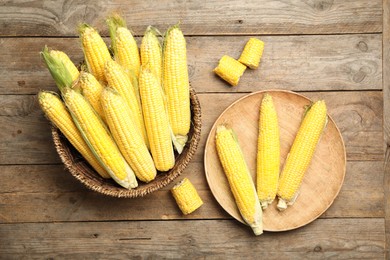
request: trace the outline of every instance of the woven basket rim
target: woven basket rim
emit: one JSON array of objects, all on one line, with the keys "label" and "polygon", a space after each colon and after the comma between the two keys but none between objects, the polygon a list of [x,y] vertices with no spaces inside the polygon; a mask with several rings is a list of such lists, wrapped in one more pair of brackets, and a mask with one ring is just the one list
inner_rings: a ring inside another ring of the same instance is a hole
[{"label": "woven basket rim", "polygon": [[74,177],[88,188],[99,193],[110,196],[120,198],[131,198],[142,197],[164,187],[170,183],[175,179],[182,174],[183,170],[185,169],[197,150],[201,134],[201,109],[199,100],[194,89],[190,86],[191,116],[191,126],[189,134],[189,139],[181,155],[176,155],[176,160],[175,165],[170,171],[162,173],[158,173],[156,179],[147,184],[139,181],[139,186],[134,189],[126,189],[113,182],[111,179],[103,179],[86,161],[65,138],[57,127],[56,128],[53,124],[51,129],[53,141],[57,152],[61,160],[70,173]]}]

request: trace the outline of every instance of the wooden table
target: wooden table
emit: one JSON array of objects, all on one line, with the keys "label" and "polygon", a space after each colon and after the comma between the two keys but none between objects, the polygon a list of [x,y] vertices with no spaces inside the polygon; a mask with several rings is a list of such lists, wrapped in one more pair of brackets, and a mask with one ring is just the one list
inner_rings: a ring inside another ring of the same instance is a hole
[{"label": "wooden table", "polygon": [[[317,0],[207,1],[165,1],[158,4],[154,1],[85,1],[0,1],[0,259],[40,258],[50,259],[185,258],[233,258],[242,257],[279,259],[288,258],[385,258],[390,245],[390,166],[389,162],[390,127],[390,0]],[[113,10],[121,10],[136,35],[141,37],[147,25],[152,24],[163,30],[179,21],[184,32],[187,36],[190,79],[201,101],[203,125],[201,143],[196,155],[180,178],[187,177],[194,183],[205,203],[199,210],[187,217],[182,216],[169,192],[170,186],[149,196],[137,199],[113,199],[88,190],[74,179],[64,168],[53,146],[48,123],[36,103],[36,93],[41,89],[55,90],[55,86],[38,53],[46,45],[67,52],[74,61],[82,60],[82,53],[75,29],[78,22],[85,21],[94,25],[107,37],[103,17]],[[347,149],[347,172],[342,190],[332,206],[316,221],[300,229],[281,233],[267,233],[256,238],[248,228],[234,220],[217,204],[208,187],[203,168],[203,152],[206,138],[215,119],[230,103],[250,92],[270,88],[294,90],[315,99],[322,98],[327,102],[330,114],[341,130]],[[266,44],[260,70],[246,71],[238,87],[232,88],[216,77],[212,72],[222,54],[238,57],[246,41],[252,35],[261,38]]]}]

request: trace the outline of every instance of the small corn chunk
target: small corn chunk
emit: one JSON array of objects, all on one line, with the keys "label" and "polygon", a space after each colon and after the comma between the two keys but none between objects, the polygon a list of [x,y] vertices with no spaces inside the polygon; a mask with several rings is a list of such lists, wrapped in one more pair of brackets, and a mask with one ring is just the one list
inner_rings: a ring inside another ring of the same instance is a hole
[{"label": "small corn chunk", "polygon": [[307,170],[314,154],[316,146],[319,143],[320,137],[326,126],[327,120],[327,111],[325,101],[317,101],[308,109],[299,129],[288,156],[281,175],[277,195],[278,195],[279,201],[277,206],[279,210],[285,210],[288,205],[292,205],[295,201],[297,194],[305,173]]},{"label": "small corn chunk", "polygon": [[222,125],[217,127],[216,134],[216,146],[219,158],[229,183],[229,185],[235,199],[238,208],[245,222],[252,228],[255,235],[259,235],[263,233],[262,215],[262,211],[253,181],[236,136],[232,129],[229,129]]},{"label": "small corn chunk", "polygon": [[153,75],[148,69],[141,68],[139,80],[139,85],[141,97],[143,113],[147,134],[153,159],[157,170],[163,171],[167,171],[173,167],[175,163],[174,153],[172,144],[171,131],[169,124],[169,120],[164,103],[164,96],[162,88]]},{"label": "small corn chunk", "polygon": [[69,141],[80,153],[87,161],[97,172],[101,177],[106,178],[110,178],[110,176],[104,168],[100,164],[90,149],[77,128],[73,121],[71,116],[67,110],[65,105],[57,94],[53,92],[45,91],[41,91],[38,95],[39,103],[42,110],[45,114],[48,119],[60,130]]},{"label": "small corn chunk", "polygon": [[258,68],[263,52],[264,48],[264,42],[258,39],[254,38],[250,38],[248,42],[247,42],[241,55],[238,61],[245,65],[251,69],[255,69]]},{"label": "small corn chunk", "polygon": [[246,66],[242,64],[238,61],[229,56],[225,55],[220,59],[218,66],[214,69],[215,73],[227,82],[233,86],[237,86],[240,78],[243,74],[246,69]]},{"label": "small corn chunk", "polygon": [[138,77],[141,64],[139,50],[136,42],[131,32],[127,28],[125,20],[118,14],[114,14],[106,20],[109,27],[110,35],[114,52],[115,60],[126,70],[130,70],[134,72],[137,77]]},{"label": "small corn chunk", "polygon": [[80,87],[82,95],[86,98],[91,105],[99,115],[102,119],[104,121],[105,121],[105,117],[102,106],[101,101],[101,94],[104,88],[97,80],[93,75],[87,72],[81,72],[79,77],[78,86]]},{"label": "small corn chunk", "polygon": [[72,81],[74,81],[78,78],[80,73],[77,68],[74,64],[70,59],[67,54],[61,51],[55,50],[50,50],[50,55],[57,58],[57,59],[61,60],[71,75],[72,79]]},{"label": "small corn chunk", "polygon": [[151,26],[148,26],[143,38],[140,49],[141,59],[142,66],[149,69],[156,77],[157,81],[161,83],[162,71],[162,51],[160,42],[157,36],[158,32],[157,29]]},{"label": "small corn chunk", "polygon": [[278,120],[276,110],[274,106],[272,97],[268,94],[265,94],[262,101],[260,109],[258,145],[257,158],[257,191],[259,199],[263,209],[267,208],[268,204],[272,203],[277,193],[280,165],[280,141]]},{"label": "small corn chunk", "polygon": [[134,172],[137,178],[144,182],[151,182],[156,176],[156,169],[152,158],[145,144],[142,136],[133,120],[132,115],[124,99],[114,90],[110,88],[105,88],[102,93],[102,103],[107,120],[108,125],[113,136],[122,154]]},{"label": "small corn chunk", "polygon": [[115,61],[111,60],[106,63],[105,68],[105,73],[107,81],[109,86],[116,90],[125,100],[132,113],[132,117],[138,128],[143,137],[145,143],[149,148],[149,143],[147,137],[145,126],[142,113],[141,103],[139,97],[139,93],[138,86],[134,86],[128,75],[122,67]]},{"label": "small corn chunk", "polygon": [[90,26],[86,24],[81,24],[79,27],[80,36],[82,44],[82,47],[89,72],[93,74],[97,80],[102,82],[106,82],[104,71],[104,66],[107,61],[111,60],[111,57],[108,48],[99,34],[95,29]]},{"label": "small corn chunk", "polygon": [[170,124],[176,139],[175,147],[180,154],[187,141],[191,122],[190,100],[189,81],[187,63],[186,42],[183,33],[177,25],[168,29],[165,37],[163,49],[163,84],[164,92],[166,95],[166,102]]},{"label": "small corn chunk", "polygon": [[171,192],[177,204],[184,215],[186,215],[190,214],[203,205],[203,202],[194,186],[192,184],[189,179],[185,178],[184,179],[174,186],[171,190]]},{"label": "small corn chunk", "polygon": [[77,126],[91,149],[96,155],[113,179],[122,186],[129,189],[137,187],[138,184],[134,173],[123,157],[114,141],[108,131],[106,127],[92,107],[82,95],[78,92],[69,88],[65,88],[62,93],[65,102]]}]

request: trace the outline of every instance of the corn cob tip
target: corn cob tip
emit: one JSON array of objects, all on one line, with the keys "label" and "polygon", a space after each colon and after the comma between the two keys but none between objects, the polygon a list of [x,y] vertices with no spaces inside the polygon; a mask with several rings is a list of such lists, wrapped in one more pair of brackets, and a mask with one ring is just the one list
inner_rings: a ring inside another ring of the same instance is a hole
[{"label": "corn cob tip", "polygon": [[252,229],[255,235],[258,236],[262,234],[263,234],[263,230],[262,223],[261,225],[255,226],[251,226]]},{"label": "corn cob tip", "polygon": [[80,23],[77,28],[77,32],[78,30],[79,34],[83,34],[90,30],[96,30],[93,27],[86,23]]},{"label": "corn cob tip", "polygon": [[145,35],[150,34],[152,34],[156,36],[162,36],[162,33],[155,27],[151,25],[149,25],[145,31],[144,35],[145,33]]}]

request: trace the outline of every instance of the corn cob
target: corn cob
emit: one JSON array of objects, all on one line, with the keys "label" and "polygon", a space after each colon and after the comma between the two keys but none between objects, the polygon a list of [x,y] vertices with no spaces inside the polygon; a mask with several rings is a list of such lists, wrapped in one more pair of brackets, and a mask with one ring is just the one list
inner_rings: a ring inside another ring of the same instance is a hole
[{"label": "corn cob", "polygon": [[69,141],[80,153],[87,161],[96,171],[101,177],[106,178],[110,178],[110,176],[104,168],[100,164],[90,149],[77,128],[73,121],[71,116],[67,110],[64,104],[56,93],[47,91],[40,91],[38,95],[39,103],[41,108],[45,114],[48,119],[60,130]]},{"label": "corn cob", "polygon": [[145,144],[142,136],[133,120],[132,115],[124,99],[113,89],[109,88],[105,88],[102,93],[102,103],[107,120],[108,125],[115,140],[122,154],[130,166],[134,171],[135,175],[143,182],[149,182],[156,177],[156,171],[153,160]]},{"label": "corn cob", "polygon": [[95,156],[103,167],[117,183],[126,188],[134,188],[138,186],[134,173],[124,159],[114,141],[110,135],[108,130],[96,112],[83,96],[79,92],[74,89],[70,88],[72,82],[71,75],[62,62],[44,51],[42,55],[51,74],[62,94],[63,99],[75,124],[79,130],[83,138]]},{"label": "corn cob", "polygon": [[189,84],[186,49],[186,42],[182,32],[177,25],[168,29],[165,37],[163,49],[163,87],[167,98],[166,102],[170,125],[177,141],[174,145],[180,154],[187,141],[191,120],[190,101]]},{"label": "corn cob", "polygon": [[136,76],[138,77],[141,64],[139,50],[136,42],[131,32],[127,28],[125,20],[118,14],[114,14],[106,20],[109,27],[111,42],[112,47],[114,51],[115,60],[126,70],[133,71]]},{"label": "corn cob", "polygon": [[162,71],[162,51],[161,47],[160,42],[157,36],[159,33],[157,29],[151,26],[148,26],[144,35],[141,45],[140,49],[141,59],[142,66],[149,69],[156,77],[157,81],[161,83]]},{"label": "corn cob", "polygon": [[278,194],[279,201],[277,206],[279,210],[285,210],[287,206],[293,204],[298,194],[298,191],[305,173],[313,157],[316,147],[319,142],[321,134],[325,128],[327,121],[327,109],[324,101],[317,101],[309,108],[305,115],[292,146],[281,174],[277,196]]},{"label": "corn cob", "polygon": [[218,66],[213,71],[220,77],[233,86],[239,85],[238,84],[240,78],[243,74],[246,69],[246,66],[229,56],[225,55],[220,59]]},{"label": "corn cob", "polygon": [[81,24],[79,27],[80,36],[82,44],[82,47],[89,72],[95,76],[98,81],[105,82],[104,66],[107,61],[112,59],[107,47],[103,40],[99,34],[95,29],[90,26],[86,24]]},{"label": "corn cob", "polygon": [[203,202],[192,183],[186,178],[184,178],[184,179],[174,186],[171,190],[171,192],[177,204],[184,215],[186,215],[190,214],[203,205]]},{"label": "corn cob", "polygon": [[72,79],[72,81],[76,81],[74,80],[78,79],[80,73],[79,72],[77,68],[74,64],[70,59],[67,54],[61,51],[55,50],[50,50],[50,55],[57,58],[57,59],[61,60],[71,75]]},{"label": "corn cob", "polygon": [[139,80],[139,85],[141,97],[143,113],[147,134],[153,159],[157,170],[163,171],[167,171],[173,167],[175,163],[174,153],[172,143],[171,133],[168,116],[165,108],[163,92],[161,87],[151,72],[147,69],[141,68]]},{"label": "corn cob", "polygon": [[117,91],[125,100],[132,113],[132,117],[138,128],[144,140],[145,144],[149,147],[149,143],[147,137],[145,126],[142,114],[141,101],[140,103],[138,85],[136,86],[133,85],[130,79],[122,67],[115,61],[111,60],[106,63],[105,68],[105,74],[107,79],[108,85]]},{"label": "corn cob", "polygon": [[268,204],[272,204],[277,192],[279,175],[280,165],[280,145],[279,128],[277,115],[272,98],[269,94],[265,94],[262,101],[260,109],[259,128],[257,160],[257,191],[259,199],[263,209],[267,208]]},{"label": "corn cob", "polygon": [[264,42],[258,39],[254,38],[250,38],[248,42],[247,42],[241,55],[238,61],[245,65],[251,69],[255,69],[258,68],[263,52],[264,48]]},{"label": "corn cob", "polygon": [[78,86],[80,87],[82,95],[86,98],[91,105],[102,119],[104,121],[105,121],[105,117],[102,106],[101,101],[101,94],[103,90],[103,87],[97,80],[93,75],[87,72],[81,72],[79,77]]},{"label": "corn cob", "polygon": [[245,222],[252,228],[255,235],[259,235],[263,233],[262,215],[262,211],[253,181],[241,150],[236,136],[232,129],[229,129],[222,125],[217,127],[216,134],[216,146],[219,158],[227,178],[238,208]]}]

